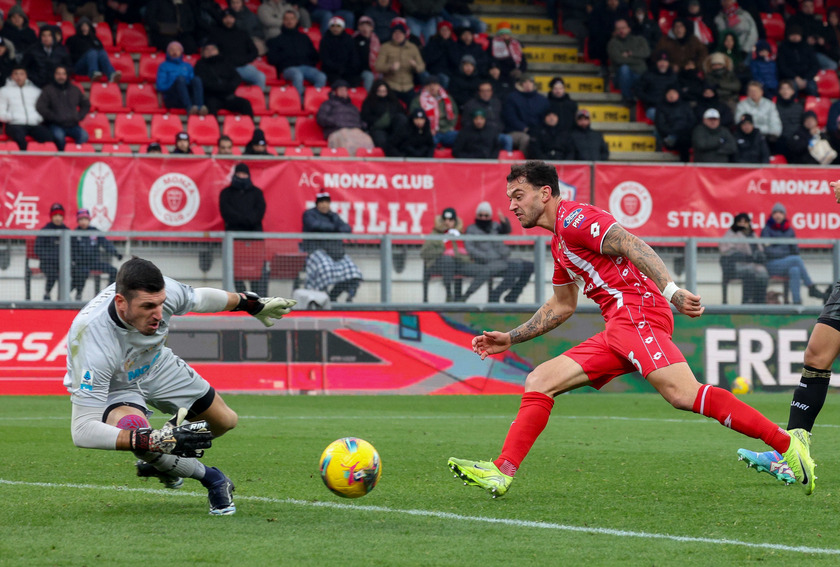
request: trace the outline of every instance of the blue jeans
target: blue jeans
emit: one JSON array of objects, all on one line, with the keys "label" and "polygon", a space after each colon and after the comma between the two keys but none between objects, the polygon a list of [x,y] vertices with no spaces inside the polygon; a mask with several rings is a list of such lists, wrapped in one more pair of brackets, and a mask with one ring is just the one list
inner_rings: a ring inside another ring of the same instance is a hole
[{"label": "blue jeans", "polygon": [[323,36],[329,32],[329,21],[332,17],[337,16],[344,19],[346,28],[355,29],[355,17],[352,11],[344,10],[338,10],[334,12],[317,8],[310,11],[310,16],[313,23],[318,22]]},{"label": "blue jeans", "polygon": [[89,138],[89,134],[81,126],[63,127],[56,125],[50,125],[49,127],[52,133],[56,146],[59,151],[64,151],[66,141],[66,137],[70,137],[78,144],[83,144],[87,142]]},{"label": "blue jeans", "polygon": [[434,134],[434,142],[435,146],[439,145],[443,145],[445,147],[450,148],[453,146],[458,134],[458,131],[454,130],[442,133],[440,132]]},{"label": "blue jeans", "polygon": [[626,101],[631,101],[635,99],[633,88],[640,77],[640,75],[632,71],[628,65],[621,65],[618,69],[615,76],[614,82],[621,92],[622,99]]},{"label": "blue jeans", "polygon": [[406,21],[408,25],[410,32],[418,38],[422,36],[424,42],[427,42],[437,31],[437,24],[440,18],[434,17],[430,18],[427,20],[423,20],[411,17],[406,17]]},{"label": "blue jeans", "polygon": [[109,77],[114,73],[114,69],[110,62],[106,52],[102,49],[91,49],[84,53],[80,60],[74,66],[74,71],[76,75],[92,76],[94,72],[99,72]]},{"label": "blue jeans", "polygon": [[485,33],[487,29],[487,24],[477,17],[475,16],[463,14],[451,14],[445,9],[441,12],[443,19],[452,23],[455,28],[469,28],[475,33]]},{"label": "blue jeans", "polygon": [[375,79],[375,76],[373,72],[369,70],[362,70],[361,73],[362,85],[365,90],[369,92]]},{"label": "blue jeans", "polygon": [[510,135],[506,134],[499,134],[498,141],[502,150],[507,151],[513,151],[513,139]]},{"label": "blue jeans", "polygon": [[242,66],[236,68],[237,72],[245,83],[258,86],[260,89],[264,90],[266,85],[266,79],[265,74],[257,69],[254,65],[249,64]]},{"label": "blue jeans", "polygon": [[183,76],[179,76],[168,90],[163,92],[163,100],[167,108],[183,108],[189,110],[192,106],[199,107],[204,106],[204,100],[203,85],[201,79],[195,76],[189,84]]},{"label": "blue jeans", "polygon": [[802,300],[800,287],[803,283],[807,288],[814,284],[808,272],[800,255],[790,255],[782,258],[770,260],[766,263],[766,267],[770,276],[784,276],[789,278],[789,284],[794,304],[801,304]]},{"label": "blue jeans", "polygon": [[287,81],[291,82],[293,86],[298,92],[302,101],[304,94],[304,80],[308,81],[316,87],[324,87],[326,84],[326,75],[314,67],[302,65],[303,66],[289,67],[283,70],[283,76]]}]

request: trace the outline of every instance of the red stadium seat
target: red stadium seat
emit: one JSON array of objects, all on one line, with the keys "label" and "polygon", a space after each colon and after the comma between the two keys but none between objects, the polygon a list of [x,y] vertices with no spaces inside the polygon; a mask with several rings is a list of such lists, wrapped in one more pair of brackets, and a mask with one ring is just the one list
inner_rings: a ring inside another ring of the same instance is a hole
[{"label": "red stadium seat", "polygon": [[299,30],[309,37],[312,41],[316,50],[319,50],[320,42],[322,38],[322,34],[321,30],[317,27],[314,26],[310,28],[303,28]]},{"label": "red stadium seat", "polygon": [[780,13],[761,13],[760,15],[762,23],[764,26],[766,34],[768,40],[772,40],[778,42],[784,40],[785,34],[785,23],[784,19]]},{"label": "red stadium seat", "polygon": [[145,28],[142,24],[134,24],[118,23],[117,27],[116,44],[126,51],[133,53],[150,53],[155,51],[155,48],[150,46]]},{"label": "red stadium seat", "polygon": [[220,136],[220,129],[217,117],[211,115],[205,116],[192,115],[188,119],[187,130],[193,143],[204,146],[209,146],[216,145]]},{"label": "red stadium seat", "polygon": [[345,148],[323,148],[320,153],[320,157],[349,157],[349,151]]},{"label": "red stadium seat", "polygon": [[116,143],[116,144],[104,144],[101,150],[102,153],[121,154],[129,154],[133,153],[131,147],[127,144]]},{"label": "red stadium seat", "polygon": [[62,34],[64,41],[76,34],[76,30],[74,22],[70,21],[62,21],[58,23],[58,24]]},{"label": "red stadium seat", "polygon": [[58,152],[57,148],[54,142],[37,142],[31,141],[27,143],[27,152]]},{"label": "red stadium seat", "polygon": [[89,143],[81,144],[74,144],[68,143],[65,147],[65,153],[92,153],[96,151],[94,145]]},{"label": "red stadium seat", "polygon": [[321,105],[328,99],[330,91],[330,87],[306,87],[304,93],[304,101],[303,110],[305,115],[316,115]]},{"label": "red stadium seat", "polygon": [[288,147],[285,149],[284,156],[297,157],[313,157],[314,155],[312,148],[301,146],[296,147]]},{"label": "red stadium seat", "polygon": [[301,117],[296,120],[295,125],[295,140],[300,144],[316,147],[325,147],[327,143],[321,128],[317,123],[314,117]]},{"label": "red stadium seat", "polygon": [[284,116],[302,116],[306,114],[301,107],[300,97],[297,91],[291,87],[275,87],[270,90],[268,110],[272,113],[277,113]]},{"label": "red stadium seat", "polygon": [[658,21],[659,27],[663,35],[667,35],[671,28],[673,23],[677,16],[677,12],[670,10],[660,10]]},{"label": "red stadium seat", "polygon": [[816,113],[819,125],[822,129],[825,127],[828,121],[828,114],[832,101],[827,98],[808,96],[806,98],[804,107],[805,111],[813,111]]},{"label": "red stadium seat", "polygon": [[104,23],[94,23],[95,35],[101,42],[105,50],[111,52],[120,50],[120,48],[115,46],[112,31],[109,24],[102,22]]},{"label": "red stadium seat", "polygon": [[361,107],[368,93],[363,87],[356,87],[348,89],[349,96],[351,100],[357,109],[361,110]]},{"label": "red stadium seat", "polygon": [[89,112],[79,125],[89,134],[89,143],[113,143],[115,140],[112,134],[110,122],[105,114],[94,112]]},{"label": "red stadium seat", "polygon": [[89,96],[90,98],[91,107],[94,111],[115,113],[124,111],[126,107],[123,102],[122,95],[119,85],[115,83],[97,83],[91,83]]},{"label": "red stadium seat", "polygon": [[439,148],[434,150],[433,157],[437,159],[450,159],[453,157],[451,148]]},{"label": "red stadium seat", "polygon": [[775,154],[777,155],[772,155],[770,159],[770,164],[774,164],[781,165],[787,164],[788,162],[785,156],[780,154]]},{"label": "red stadium seat", "polygon": [[13,152],[20,151],[17,143],[10,141],[0,142],[0,152]]},{"label": "red stadium seat", "polygon": [[150,140],[149,133],[146,121],[141,114],[130,113],[128,114],[117,114],[114,125],[115,130],[114,137],[124,143],[133,144],[147,144]]},{"label": "red stadium seat", "polygon": [[151,139],[162,144],[174,144],[176,135],[180,132],[184,131],[181,120],[177,115],[164,114],[162,115],[153,115],[151,125]]},{"label": "red stadium seat", "polygon": [[266,84],[269,86],[275,86],[284,84],[284,80],[278,77],[277,71],[275,67],[267,62],[263,57],[258,58],[252,63],[255,67],[266,75]]},{"label": "red stadium seat", "polygon": [[139,73],[138,73],[140,80],[154,84],[156,80],[158,66],[165,60],[165,54],[161,53],[145,53],[141,55],[139,62]]},{"label": "red stadium seat", "polygon": [[266,100],[264,92],[257,85],[240,85],[235,92],[236,96],[239,96],[248,100],[251,104],[254,114],[260,116],[270,114],[266,106]]},{"label": "red stadium seat", "polygon": [[386,157],[383,148],[375,147],[371,149],[363,148],[358,148],[355,153],[355,157],[364,157],[368,158],[381,157]]},{"label": "red stadium seat", "polygon": [[523,152],[519,150],[507,151],[503,150],[499,152],[498,157],[499,160],[518,160],[523,161],[525,160],[525,156]]},{"label": "red stadium seat", "polygon": [[837,71],[829,70],[820,70],[815,77],[815,81],[817,85],[819,96],[825,98],[831,98],[833,99],[840,98],[840,79],[838,79]]},{"label": "red stadium seat", "polygon": [[242,146],[248,143],[252,138],[255,127],[252,119],[248,116],[227,116],[225,118],[222,133],[230,137],[234,144]]},{"label": "red stadium seat", "polygon": [[152,85],[144,84],[132,84],[127,86],[126,95],[126,105],[132,112],[147,114],[162,114],[167,111],[160,106],[157,93]]},{"label": "red stadium seat", "polygon": [[291,129],[288,119],[283,116],[265,116],[260,121],[260,129],[264,132],[266,139],[268,145],[273,147],[280,146],[290,146],[295,144],[292,138]]},{"label": "red stadium seat", "polygon": [[134,83],[139,81],[136,71],[134,60],[132,58],[128,53],[116,52],[109,54],[109,59],[115,70],[120,72],[121,74],[120,82],[129,83]]}]

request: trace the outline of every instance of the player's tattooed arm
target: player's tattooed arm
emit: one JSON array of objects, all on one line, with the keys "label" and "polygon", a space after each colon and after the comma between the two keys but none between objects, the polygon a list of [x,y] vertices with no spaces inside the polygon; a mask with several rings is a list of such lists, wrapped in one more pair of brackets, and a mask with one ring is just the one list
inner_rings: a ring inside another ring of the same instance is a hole
[{"label": "player's tattooed arm", "polygon": [[555,288],[555,294],[526,322],[509,332],[511,344],[515,344],[527,341],[544,334],[559,326],[573,315],[576,307],[578,290],[576,285],[567,285]]},{"label": "player's tattooed arm", "polygon": [[616,224],[609,229],[602,242],[602,250],[604,254],[616,256],[624,256],[655,283],[662,291],[671,279],[667,268],[662,260],[650,246],[638,237],[628,232],[620,226]]}]

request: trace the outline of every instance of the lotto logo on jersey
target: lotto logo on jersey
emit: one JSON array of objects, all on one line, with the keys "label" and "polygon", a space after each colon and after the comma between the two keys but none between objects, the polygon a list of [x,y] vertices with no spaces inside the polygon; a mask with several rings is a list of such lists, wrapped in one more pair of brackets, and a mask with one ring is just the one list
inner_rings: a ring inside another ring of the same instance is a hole
[{"label": "lotto logo on jersey", "polygon": [[576,220],[579,216],[583,208],[577,208],[568,215],[564,220],[563,224],[564,228],[568,228],[571,223],[575,221],[575,227],[579,227],[579,223],[583,218],[582,214],[579,220]]}]

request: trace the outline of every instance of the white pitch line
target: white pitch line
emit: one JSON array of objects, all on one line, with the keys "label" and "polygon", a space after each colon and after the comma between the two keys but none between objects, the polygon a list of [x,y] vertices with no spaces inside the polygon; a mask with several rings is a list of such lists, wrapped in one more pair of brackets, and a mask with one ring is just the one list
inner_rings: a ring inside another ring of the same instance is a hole
[{"label": "white pitch line", "polygon": [[[770,543],[758,543],[729,539],[686,536],[605,528],[576,526],[556,523],[476,516],[470,516],[438,511],[415,509],[401,509],[382,506],[359,505],[342,503],[293,499],[280,499],[267,497],[239,495],[236,501],[250,501],[274,504],[333,509],[347,511],[357,511],[425,517],[466,522],[494,524],[520,528],[535,528],[567,532],[623,537],[716,545],[730,545],[749,548],[826,555],[840,555],[840,549],[802,546],[792,546]],[[61,488],[122,491],[157,495],[206,498],[206,494],[200,493],[168,490],[67,483],[48,483],[16,481],[0,479],[0,484],[48,488]]]}]

